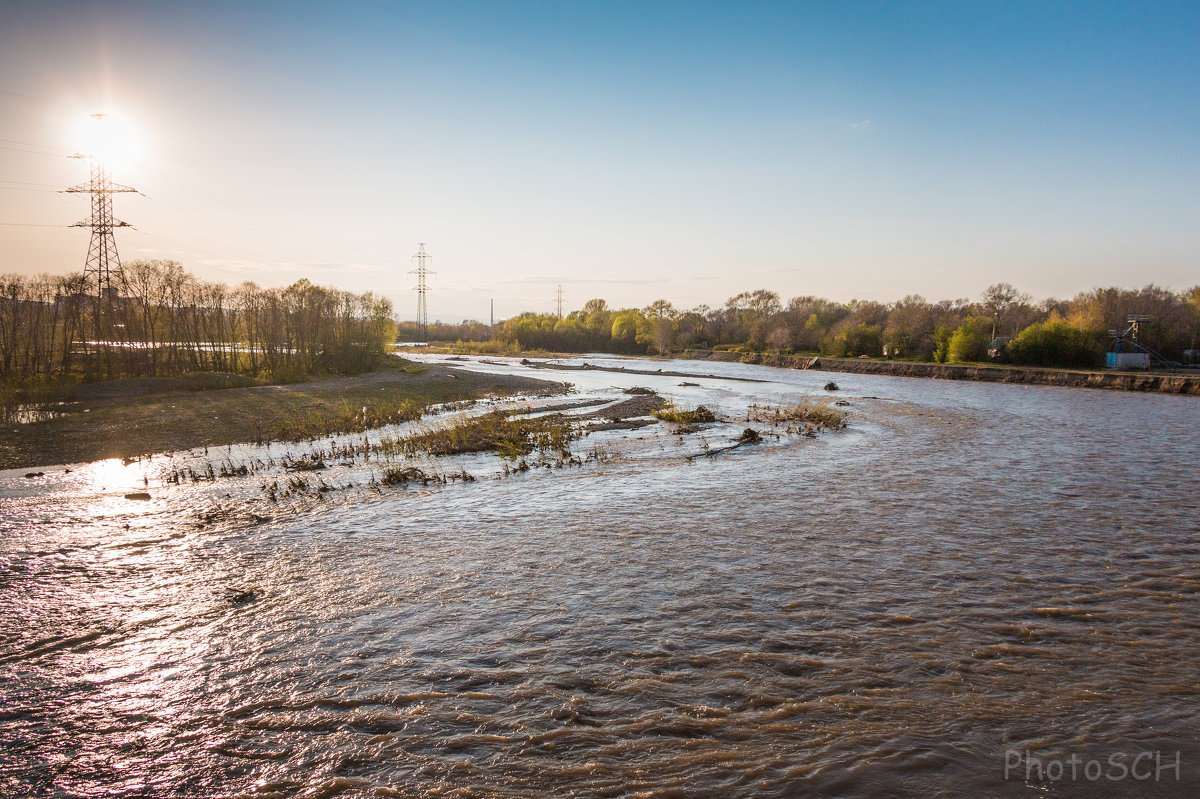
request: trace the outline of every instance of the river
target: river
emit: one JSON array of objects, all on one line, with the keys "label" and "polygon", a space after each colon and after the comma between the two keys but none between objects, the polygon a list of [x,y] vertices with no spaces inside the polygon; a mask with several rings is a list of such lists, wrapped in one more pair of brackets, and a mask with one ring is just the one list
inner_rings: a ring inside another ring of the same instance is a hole
[{"label": "river", "polygon": [[[1200,786],[1200,398],[792,371],[746,365],[594,356],[561,363],[689,372],[694,378],[543,368],[533,376],[575,383],[582,398],[624,399],[620,389],[646,385],[688,407],[701,402],[731,420],[678,436],[668,425],[594,433],[573,445],[582,465],[545,464],[513,474],[492,454],[416,461],[429,470],[470,473],[475,481],[387,487],[374,483],[378,462],[334,465],[288,492],[281,444],[44,469],[41,477],[0,471],[0,796],[428,796],[779,797],[802,796],[1195,796]],[[848,401],[849,427],[807,438],[743,421],[749,407],[827,397]],[[249,463],[251,475],[174,482],[173,475]],[[749,426],[763,431],[763,442],[705,458]],[[471,359],[462,368],[527,372],[511,359]]]}]

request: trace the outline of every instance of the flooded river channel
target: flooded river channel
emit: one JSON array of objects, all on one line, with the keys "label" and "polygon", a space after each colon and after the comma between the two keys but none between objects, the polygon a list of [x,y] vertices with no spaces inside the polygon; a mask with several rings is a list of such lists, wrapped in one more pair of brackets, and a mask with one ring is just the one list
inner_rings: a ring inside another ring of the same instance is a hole
[{"label": "flooded river channel", "polygon": [[[596,357],[558,363],[686,372],[697,377],[529,367],[509,359],[469,359],[461,368],[513,372],[575,384],[579,399],[622,400],[634,384],[716,411],[725,420],[681,434],[666,424],[591,433],[572,444],[578,462],[530,461],[525,472],[489,453],[413,460],[421,469],[476,479],[381,486],[377,460],[337,462],[335,441],[214,450],[44,469],[41,477],[0,471],[0,796],[445,796],[449,797],[1200,796],[1200,398],[791,371],[737,364]],[[744,421],[749,407],[827,398],[848,401],[848,428],[810,437]],[[300,475],[284,465],[324,447],[328,469]],[[709,457],[752,426],[764,441]]]}]

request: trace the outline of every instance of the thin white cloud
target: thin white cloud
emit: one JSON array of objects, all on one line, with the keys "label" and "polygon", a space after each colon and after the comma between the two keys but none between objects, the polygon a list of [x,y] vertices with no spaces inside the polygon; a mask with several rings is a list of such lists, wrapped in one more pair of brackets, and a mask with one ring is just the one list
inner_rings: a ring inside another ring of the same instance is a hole
[{"label": "thin white cloud", "polygon": [[854,130],[864,130],[869,128],[872,124],[871,120],[862,120],[854,123],[850,123],[849,127]]}]

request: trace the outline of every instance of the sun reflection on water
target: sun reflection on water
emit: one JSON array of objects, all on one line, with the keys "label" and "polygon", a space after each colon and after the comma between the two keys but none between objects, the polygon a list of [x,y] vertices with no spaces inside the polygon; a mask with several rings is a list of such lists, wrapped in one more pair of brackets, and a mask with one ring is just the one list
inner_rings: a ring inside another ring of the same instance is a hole
[{"label": "sun reflection on water", "polygon": [[113,458],[92,463],[82,467],[87,475],[90,489],[99,492],[129,491],[144,491],[150,484],[150,475],[143,462],[124,463],[120,458]]}]

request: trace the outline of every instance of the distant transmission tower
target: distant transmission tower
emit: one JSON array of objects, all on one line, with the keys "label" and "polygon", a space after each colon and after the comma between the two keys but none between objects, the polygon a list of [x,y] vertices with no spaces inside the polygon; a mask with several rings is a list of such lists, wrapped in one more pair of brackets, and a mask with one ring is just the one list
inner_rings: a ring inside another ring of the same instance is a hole
[{"label": "distant transmission tower", "polygon": [[[107,167],[96,154],[77,154],[71,157],[87,160],[90,166],[90,183],[68,188],[66,192],[91,194],[91,217],[72,226],[91,228],[91,239],[84,269],[87,285],[95,287],[97,302],[112,301],[118,292],[113,283],[114,275],[119,283],[121,276],[121,266],[113,233],[114,227],[131,227],[128,223],[113,218],[112,193],[136,192],[135,188],[113,183]],[[99,121],[105,120],[106,114],[93,114],[93,118]]]},{"label": "distant transmission tower", "polygon": [[427,330],[428,326],[426,296],[428,289],[426,277],[435,273],[427,269],[427,262],[431,257],[425,252],[424,243],[420,243],[418,253],[411,257],[418,263],[416,269],[410,271],[409,274],[417,274],[418,283],[415,289],[418,295],[418,303],[417,320],[419,343],[427,343]]},{"label": "distant transmission tower", "polygon": [[555,295],[557,317],[563,318],[564,312],[564,297],[562,285],[558,284]]}]

